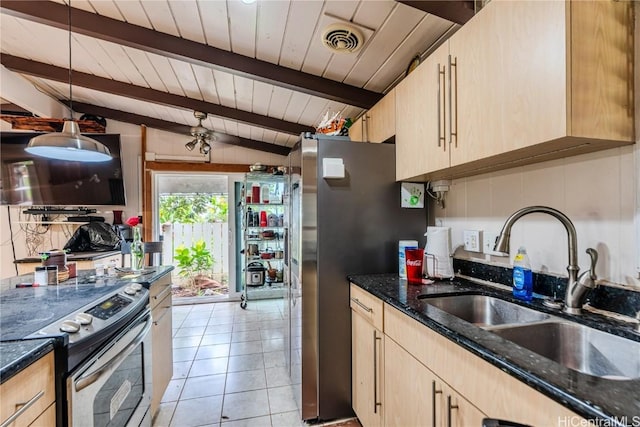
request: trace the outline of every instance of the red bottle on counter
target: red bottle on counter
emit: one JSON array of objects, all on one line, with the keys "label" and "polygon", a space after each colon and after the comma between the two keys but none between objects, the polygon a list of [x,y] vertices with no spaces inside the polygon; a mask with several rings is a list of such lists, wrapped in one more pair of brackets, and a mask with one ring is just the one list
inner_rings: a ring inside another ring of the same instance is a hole
[{"label": "red bottle on counter", "polygon": [[260,214],[260,227],[266,227],[268,223],[267,220],[267,215],[266,211],[261,211]]}]

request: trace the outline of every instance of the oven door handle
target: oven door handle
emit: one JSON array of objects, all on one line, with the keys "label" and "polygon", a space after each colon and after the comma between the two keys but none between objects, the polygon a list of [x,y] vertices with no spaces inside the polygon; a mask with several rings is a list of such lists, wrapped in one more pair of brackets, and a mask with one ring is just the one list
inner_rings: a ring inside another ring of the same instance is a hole
[{"label": "oven door handle", "polygon": [[133,352],[136,347],[142,342],[150,331],[151,327],[152,327],[151,316],[147,316],[146,323],[144,328],[128,346],[114,358],[110,360],[98,369],[88,374],[81,376],[75,383],[75,390],[78,392],[96,382],[103,374],[111,369],[111,367],[118,365]]}]

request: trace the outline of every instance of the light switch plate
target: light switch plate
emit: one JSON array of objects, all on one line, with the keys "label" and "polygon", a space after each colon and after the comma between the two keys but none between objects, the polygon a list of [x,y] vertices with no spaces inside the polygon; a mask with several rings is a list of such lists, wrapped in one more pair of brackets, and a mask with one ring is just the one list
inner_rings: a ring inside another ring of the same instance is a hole
[{"label": "light switch plate", "polygon": [[464,240],[464,250],[471,252],[482,252],[481,236],[482,232],[477,230],[464,230],[463,234]]},{"label": "light switch plate", "polygon": [[498,236],[498,232],[488,231],[483,231],[483,252],[488,255],[503,256],[500,252],[495,252],[493,249],[496,242]]},{"label": "light switch plate", "polygon": [[340,179],[345,178],[345,169],[344,164],[342,158],[323,158],[322,167],[323,165],[323,173],[322,177],[326,179]]},{"label": "light switch plate", "polygon": [[424,195],[425,193],[424,184],[420,183],[412,183],[403,182],[401,185],[401,208],[424,208]]}]

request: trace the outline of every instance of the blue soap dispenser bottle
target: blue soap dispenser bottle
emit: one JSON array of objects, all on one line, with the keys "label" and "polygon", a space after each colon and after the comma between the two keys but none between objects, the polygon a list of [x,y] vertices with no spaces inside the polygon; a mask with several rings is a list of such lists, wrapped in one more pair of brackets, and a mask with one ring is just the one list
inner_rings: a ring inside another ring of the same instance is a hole
[{"label": "blue soap dispenser bottle", "polygon": [[532,301],[532,274],[530,261],[525,248],[524,247],[520,247],[514,259],[513,268],[513,296],[521,300],[528,301]]}]

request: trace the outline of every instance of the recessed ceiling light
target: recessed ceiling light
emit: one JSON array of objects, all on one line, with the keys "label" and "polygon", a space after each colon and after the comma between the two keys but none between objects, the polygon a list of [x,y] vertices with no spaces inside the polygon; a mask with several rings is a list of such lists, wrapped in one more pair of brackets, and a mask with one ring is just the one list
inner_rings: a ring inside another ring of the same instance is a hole
[{"label": "recessed ceiling light", "polygon": [[240,0],[245,4],[251,4],[256,2],[256,0]]}]

